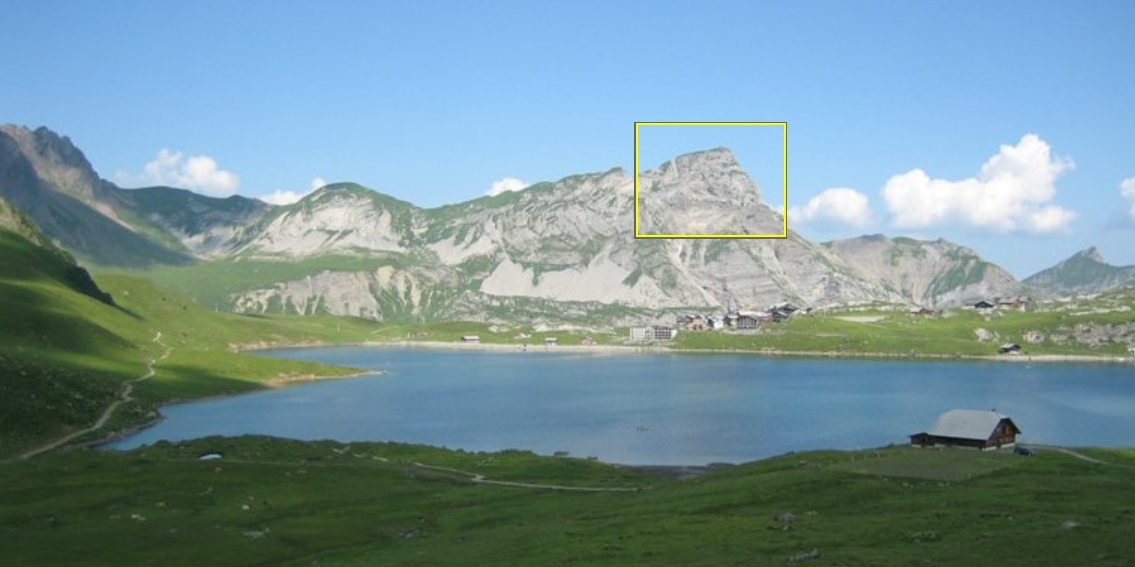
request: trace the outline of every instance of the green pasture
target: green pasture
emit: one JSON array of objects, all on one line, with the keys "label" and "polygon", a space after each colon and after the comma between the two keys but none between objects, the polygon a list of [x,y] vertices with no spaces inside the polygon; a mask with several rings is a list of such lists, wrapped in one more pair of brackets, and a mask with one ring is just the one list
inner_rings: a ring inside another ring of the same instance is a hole
[{"label": "green pasture", "polygon": [[[1092,450],[1108,464],[1093,464],[1062,453],[1043,451],[1032,457],[964,451],[931,451],[899,447],[871,451],[798,453],[727,468],[686,480],[586,460],[535,456],[524,452],[470,453],[398,444],[299,442],[259,437],[202,439],[178,444],[162,443],[124,453],[77,452],[54,454],[0,467],[0,557],[19,565],[523,565],[781,565],[807,562],[818,565],[1129,565],[1135,560],[1129,538],[1135,526],[1135,460],[1130,451]],[[443,467],[496,479],[570,488],[615,489],[609,492],[559,490],[474,483],[470,475],[420,466]],[[967,474],[936,478],[910,473],[938,468]],[[215,451],[221,459],[204,461],[198,457]]]},{"label": "green pasture", "polygon": [[[898,311],[850,311],[801,315],[784,322],[768,324],[762,331],[736,332],[704,331],[680,332],[673,345],[679,349],[732,350],[913,357],[968,357],[997,355],[999,345],[1014,342],[1022,347],[1022,356],[1049,355],[1125,356],[1128,345],[1119,341],[1093,347],[1077,343],[1057,344],[1047,338],[1078,325],[1113,325],[1130,323],[1135,317],[1130,310],[1101,313],[1082,312],[1078,314],[1051,310],[1021,311],[1003,310],[987,316],[968,309],[953,309],[945,316],[940,315],[925,317]],[[1045,343],[1033,344],[1025,340],[1027,331],[1042,332],[1046,337]],[[997,335],[994,340],[978,341],[975,332],[979,327]],[[880,320],[846,320],[849,318],[876,318]],[[1128,303],[1135,303],[1135,299],[1127,297]]]}]

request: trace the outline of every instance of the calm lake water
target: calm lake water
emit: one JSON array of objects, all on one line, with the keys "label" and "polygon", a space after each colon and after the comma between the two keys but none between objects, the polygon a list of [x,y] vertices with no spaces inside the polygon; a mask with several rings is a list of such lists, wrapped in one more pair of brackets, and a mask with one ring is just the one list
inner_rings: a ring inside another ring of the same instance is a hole
[{"label": "calm lake water", "polygon": [[263,434],[311,440],[412,442],[470,450],[524,449],[547,455],[559,451],[624,464],[705,464],[713,462],[743,462],[792,451],[827,448],[856,449],[906,442],[909,434],[928,429],[940,413],[952,409],[996,409],[1011,416],[1023,432],[1020,442],[1083,446],[1135,446],[1135,365],[968,362],[888,362],[859,360],[787,359],[735,354],[622,354],[562,352],[507,352],[345,347],[270,351],[273,356],[334,363],[385,371],[382,375],[309,384],[218,399],[167,406],[164,421],[111,446],[118,449],[212,435]]}]

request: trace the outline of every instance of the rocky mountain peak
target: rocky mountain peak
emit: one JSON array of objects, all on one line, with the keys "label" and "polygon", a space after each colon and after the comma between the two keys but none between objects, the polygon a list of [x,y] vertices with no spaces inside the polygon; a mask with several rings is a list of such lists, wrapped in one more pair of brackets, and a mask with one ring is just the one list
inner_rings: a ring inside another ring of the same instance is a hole
[{"label": "rocky mountain peak", "polygon": [[1041,294],[1054,295],[1073,293],[1095,293],[1135,283],[1135,266],[1113,266],[1107,263],[1097,248],[1093,246],[1081,251],[1051,267],[1030,276],[1023,282]]},{"label": "rocky mountain peak", "polygon": [[45,127],[36,128],[34,131],[20,125],[7,124],[0,126],[0,130],[16,143],[20,151],[34,169],[39,178],[61,189],[68,194],[92,204],[98,198],[103,183],[86,157],[72,142],[67,136],[62,136]]},{"label": "rocky mountain peak", "polygon": [[1105,259],[1095,246],[1093,246],[1077,253],[1076,256],[1085,259],[1100,263],[1106,263]]},{"label": "rocky mountain peak", "polygon": [[680,184],[688,194],[695,195],[700,192],[713,197],[736,198],[744,200],[760,200],[760,189],[742,169],[731,150],[722,146],[713,149],[683,154],[665,163],[656,170],[652,177],[662,184]]},{"label": "rocky mountain peak", "polygon": [[760,202],[760,188],[739,165],[732,151],[726,148],[713,149],[681,155],[659,167],[639,174],[640,232],[647,234],[777,234],[783,231],[782,218]]}]

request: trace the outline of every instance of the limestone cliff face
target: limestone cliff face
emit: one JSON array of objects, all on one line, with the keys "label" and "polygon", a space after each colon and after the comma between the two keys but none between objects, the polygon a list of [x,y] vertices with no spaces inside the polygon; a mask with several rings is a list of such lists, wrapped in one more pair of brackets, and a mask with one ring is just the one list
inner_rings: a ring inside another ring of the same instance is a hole
[{"label": "limestone cliff face", "polygon": [[683,155],[667,162],[657,169],[641,173],[639,179],[639,227],[642,234],[783,234],[783,219],[760,201],[760,189],[740,167],[731,151],[725,148],[716,148],[711,150]]},{"label": "limestone cliff face", "polygon": [[297,204],[278,208],[244,232],[245,241],[233,252],[258,257],[278,257],[301,258],[329,254],[364,255],[377,252],[406,252],[405,240],[414,215],[421,211],[411,205],[382,195],[353,184],[336,184],[322,188]]},{"label": "limestone cliff face", "polygon": [[[406,203],[371,199],[358,188],[316,194],[266,222],[241,250],[251,254],[301,257],[317,254],[393,254],[412,259],[416,270],[437,273],[436,283],[459,281],[461,308],[474,317],[477,303],[491,307],[507,297],[522,300],[527,304],[588,303],[642,310],[696,308],[716,311],[734,306],[761,306],[782,301],[814,306],[900,300],[902,296],[885,286],[859,277],[837,255],[792,233],[783,239],[691,240],[635,239],[633,228],[633,179],[617,168],[606,172],[573,176],[554,183],[539,184],[524,191],[431,210],[418,209]],[[683,155],[656,171],[644,172],[641,178],[655,185],[659,206],[656,218],[684,230],[702,230],[722,226],[729,232],[779,232],[783,226],[781,216],[759,202],[759,192],[726,149]],[[362,296],[368,279],[316,277],[239,294],[234,300],[239,309],[268,305],[311,305],[309,297]],[[427,312],[415,299],[399,296],[401,311]],[[324,300],[320,308],[345,315],[351,311]],[[418,278],[428,288],[431,282]]]}]

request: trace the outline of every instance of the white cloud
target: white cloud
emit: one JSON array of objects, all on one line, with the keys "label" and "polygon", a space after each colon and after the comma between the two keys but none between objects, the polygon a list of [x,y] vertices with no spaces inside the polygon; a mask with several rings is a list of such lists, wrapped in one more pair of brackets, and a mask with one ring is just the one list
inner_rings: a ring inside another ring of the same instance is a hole
[{"label": "white cloud", "polygon": [[317,176],[311,180],[308,190],[304,192],[289,190],[277,190],[272,193],[258,197],[258,199],[269,204],[276,205],[286,205],[294,203],[311,193],[328,184],[323,178]]},{"label": "white cloud", "polygon": [[1119,184],[1121,196],[1128,201],[1130,207],[1126,213],[1129,221],[1135,222],[1135,177],[1131,177],[1123,180]]},{"label": "white cloud", "polygon": [[528,187],[528,184],[518,179],[510,177],[506,177],[498,181],[494,182],[490,188],[485,194],[489,196],[495,196],[507,192],[513,192],[520,191]]},{"label": "white cloud", "polygon": [[865,194],[850,188],[837,187],[827,189],[812,198],[802,207],[791,207],[788,212],[790,224],[808,225],[819,230],[834,230],[844,228],[864,229],[875,223],[875,218],[870,208],[869,199]]},{"label": "white cloud", "polygon": [[117,173],[115,177],[120,184],[137,185],[165,185],[193,190],[206,195],[217,197],[226,197],[236,193],[240,185],[239,177],[234,173],[221,169],[213,158],[203,155],[186,157],[183,153],[163,148],[158,153],[155,159],[145,165],[141,174],[134,175],[124,172]]},{"label": "white cloud", "polygon": [[1020,231],[1041,233],[1067,230],[1077,213],[1051,203],[1056,194],[1055,180],[1062,174],[1074,168],[1074,162],[1064,158],[1053,158],[1048,144],[1036,135],[1027,133],[1015,146],[1002,145],[998,153],[985,162],[976,176],[956,181],[931,178],[920,168],[892,177],[881,191],[896,228],[919,228],[940,227],[956,224],[1002,233]]}]

